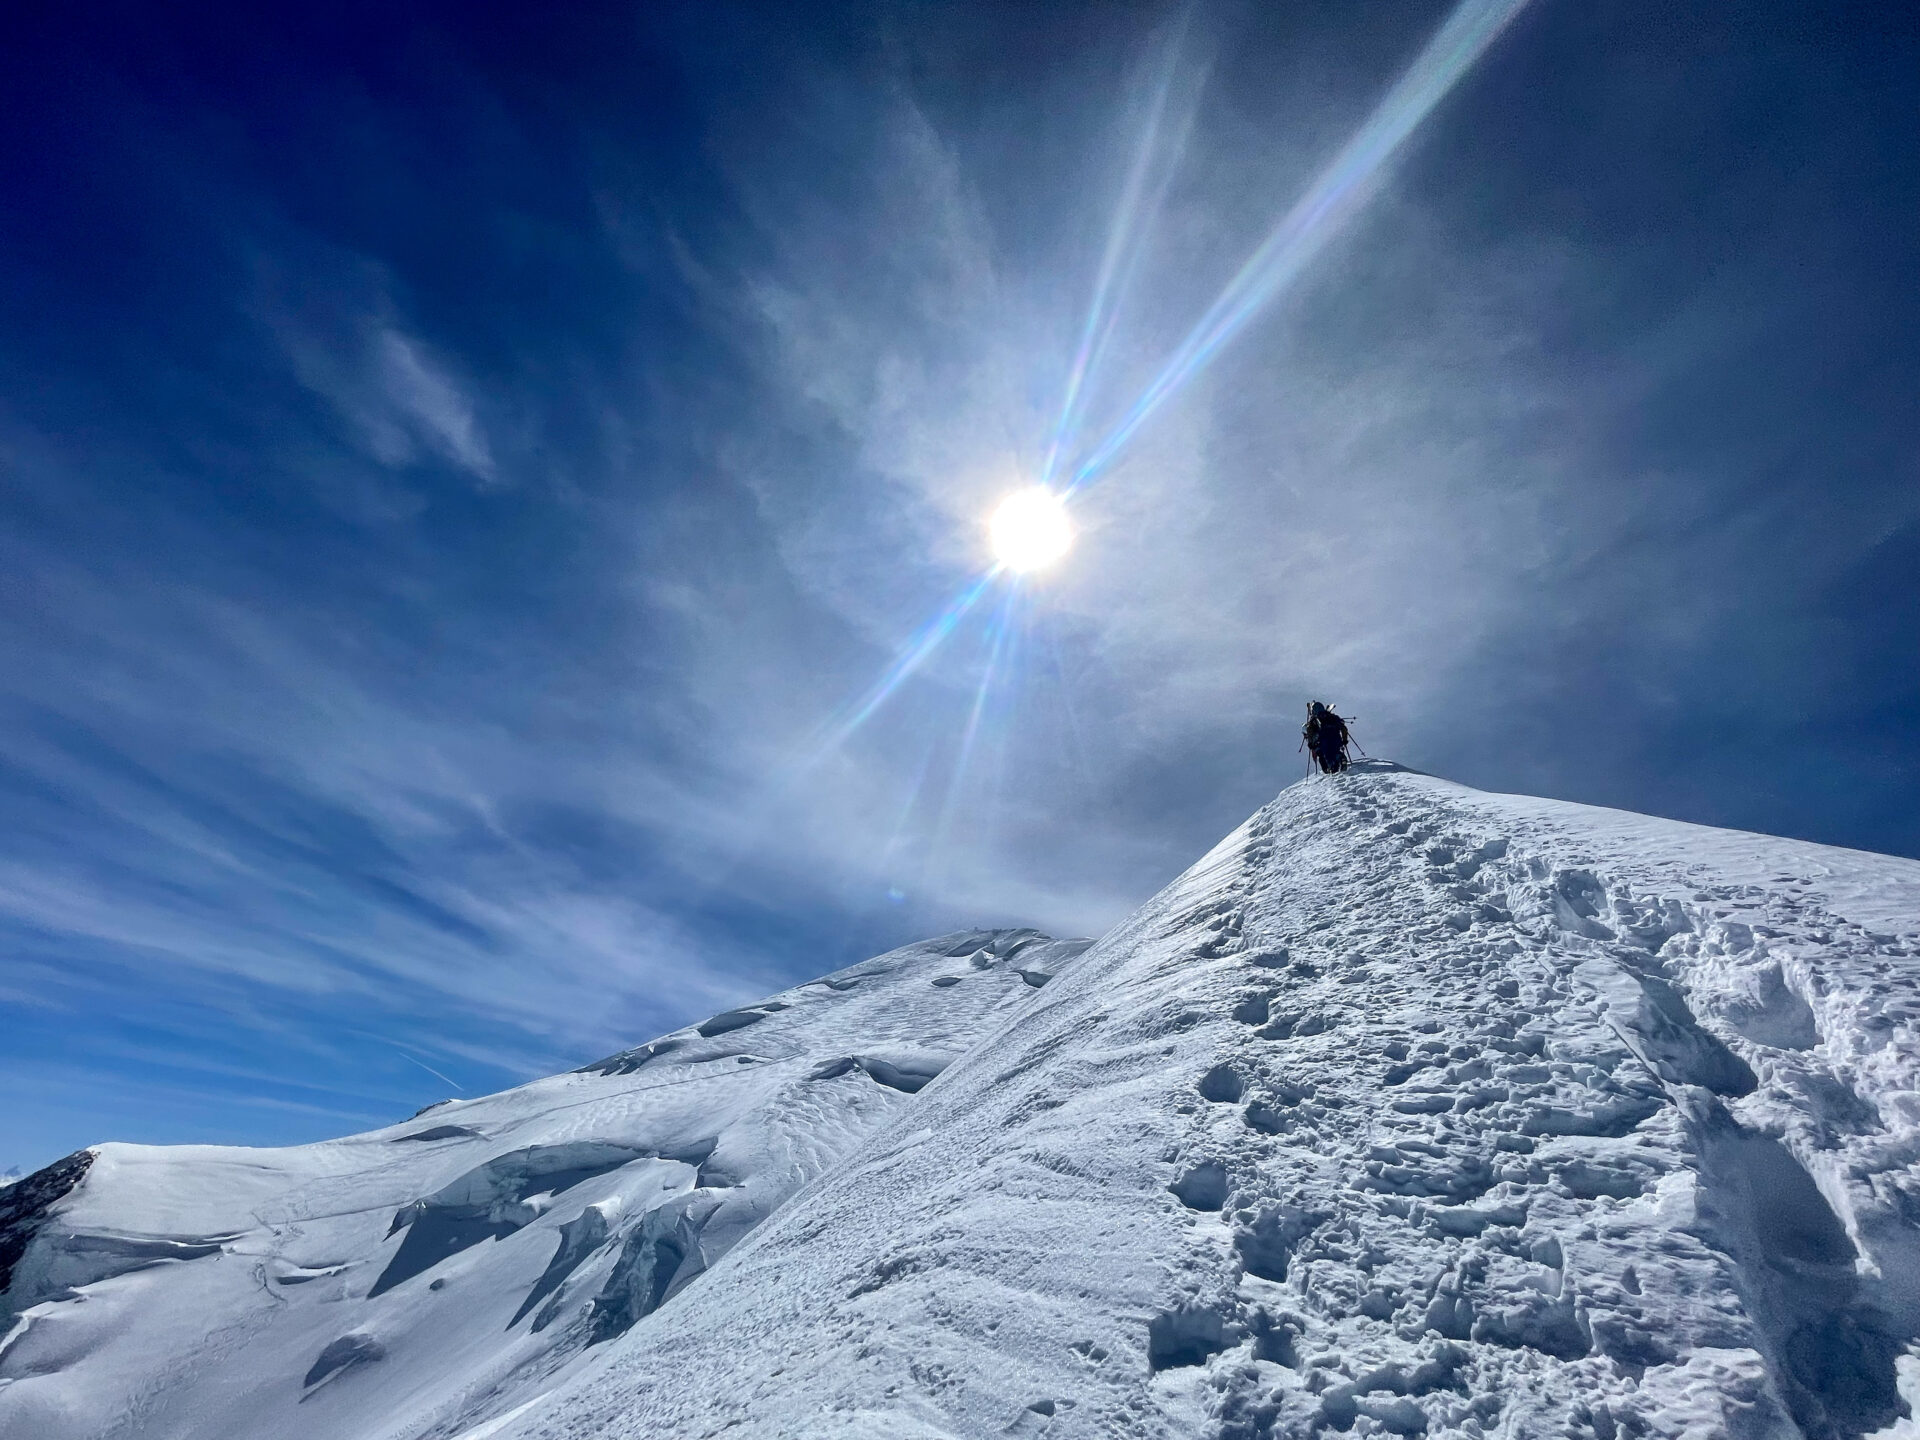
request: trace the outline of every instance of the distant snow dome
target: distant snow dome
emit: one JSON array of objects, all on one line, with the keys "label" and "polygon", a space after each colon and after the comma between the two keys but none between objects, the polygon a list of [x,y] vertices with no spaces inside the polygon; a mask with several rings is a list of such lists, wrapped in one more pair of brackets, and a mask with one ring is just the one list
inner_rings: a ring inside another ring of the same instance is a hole
[{"label": "distant snow dome", "polygon": [[993,514],[989,527],[993,549],[998,562],[1019,573],[1043,569],[1060,559],[1071,546],[1073,535],[1062,497],[1042,486],[1034,486],[1007,497]]}]

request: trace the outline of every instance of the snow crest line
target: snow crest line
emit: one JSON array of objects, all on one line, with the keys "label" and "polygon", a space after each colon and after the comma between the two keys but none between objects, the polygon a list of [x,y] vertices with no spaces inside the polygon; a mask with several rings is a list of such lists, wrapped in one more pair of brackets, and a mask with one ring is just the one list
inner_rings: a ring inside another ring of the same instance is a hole
[{"label": "snow crest line", "polygon": [[[366,1136],[282,1153],[102,1146],[65,1188],[29,1176],[45,1203],[8,1206],[13,1332],[0,1357],[0,1437],[128,1436],[225,1440],[260,1434],[418,1440],[634,1440],[661,1435],[957,1437],[1385,1436],[1837,1440],[1912,1434],[1920,1353],[1920,863],[1521,797],[1486,795],[1377,761],[1292,786],[1092,948],[1023,931],[977,931],[916,945],[555,1078]],[[186,1250],[88,1248],[102,1234]],[[245,1216],[324,1214],[274,1232]]]},{"label": "snow crest line", "polygon": [[718,1432],[760,1436],[1202,1435],[1230,1440],[1319,1435],[1855,1437],[1904,1421],[1920,1318],[1915,1224],[1920,923],[1882,930],[1869,916],[1920,916],[1920,865],[1518,797],[1488,796],[1382,764],[1295,785],[1084,957],[926,1090],[911,1133],[828,1173],[663,1315],[644,1322],[512,1437]]}]

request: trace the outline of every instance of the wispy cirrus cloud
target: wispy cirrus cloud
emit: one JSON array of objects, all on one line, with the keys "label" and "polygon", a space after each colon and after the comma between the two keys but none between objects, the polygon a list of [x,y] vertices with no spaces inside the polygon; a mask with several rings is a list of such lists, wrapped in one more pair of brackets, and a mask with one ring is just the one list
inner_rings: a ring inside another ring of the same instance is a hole
[{"label": "wispy cirrus cloud", "polygon": [[351,326],[346,337],[330,342],[314,335],[283,332],[290,361],[299,380],[335,408],[370,454],[385,466],[402,467],[427,455],[457,467],[485,484],[499,478],[492,452],[467,389],[457,382],[445,362],[434,357],[423,342],[379,320],[369,318]]},{"label": "wispy cirrus cloud", "polygon": [[[865,724],[835,724],[981,567],[990,505],[1042,473],[1069,394],[1085,436],[1118,423],[1256,248],[1361,126],[1450,8],[1196,10],[1177,46],[1143,17],[986,5],[800,28],[751,11],[617,18],[595,8],[474,14],[341,51],[407,61],[316,60],[297,12],[268,12],[249,87],[180,91],[132,54],[113,61],[96,35],[20,144],[51,176],[0,208],[0,278],[9,281],[0,418],[0,993],[12,1027],[0,1079],[36,1100],[22,1158],[110,1133],[288,1139],[382,1114],[558,1068],[936,929],[994,921],[1090,932],[1114,921],[1292,775],[1295,710],[1312,693],[1352,708],[1367,747],[1470,779],[1893,847],[1915,832],[1898,788],[1864,762],[1800,763],[1822,692],[1858,696],[1860,748],[1898,774],[1916,493],[1888,377],[1907,374],[1906,268],[1826,249],[1836,194],[1854,217],[1909,193],[1896,162],[1805,116],[1878,113],[1870,86],[1781,114],[1823,164],[1785,173],[1750,145],[1655,156],[1639,126],[1710,138],[1740,98],[1640,20],[1535,6],[1414,135],[1367,206],[1075,502],[1075,554],[1015,600],[996,588]],[[221,1084],[267,1100],[247,1122],[220,1114]]]}]

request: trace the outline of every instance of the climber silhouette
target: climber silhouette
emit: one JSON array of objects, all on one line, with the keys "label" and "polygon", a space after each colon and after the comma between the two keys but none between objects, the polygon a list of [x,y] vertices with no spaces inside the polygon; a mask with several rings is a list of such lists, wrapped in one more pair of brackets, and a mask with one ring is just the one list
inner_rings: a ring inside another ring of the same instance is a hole
[{"label": "climber silhouette", "polygon": [[1303,743],[1322,773],[1334,773],[1345,770],[1349,763],[1347,748],[1351,740],[1347,722],[1323,703],[1317,700],[1309,703],[1307,719],[1302,731]]}]

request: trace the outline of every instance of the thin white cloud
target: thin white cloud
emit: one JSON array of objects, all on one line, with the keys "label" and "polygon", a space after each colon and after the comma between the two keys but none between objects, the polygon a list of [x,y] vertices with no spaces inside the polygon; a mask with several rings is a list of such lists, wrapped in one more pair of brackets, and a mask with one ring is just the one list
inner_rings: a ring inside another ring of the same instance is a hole
[{"label": "thin white cloud", "polygon": [[305,270],[296,281],[283,272],[283,263],[256,258],[257,314],[274,337],[297,382],[332,406],[362,450],[387,468],[403,468],[430,456],[454,466],[486,485],[498,482],[497,461],[470,384],[457,374],[457,366],[399,321],[385,270],[370,261],[309,245]]},{"label": "thin white cloud", "polygon": [[[371,346],[371,363],[389,414],[397,416],[422,442],[448,460],[484,480],[495,479],[495,464],[470,400],[445,367],[429,357],[422,343],[390,327],[381,327]],[[391,427],[376,419],[373,434],[390,437]]]}]

